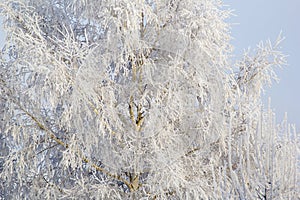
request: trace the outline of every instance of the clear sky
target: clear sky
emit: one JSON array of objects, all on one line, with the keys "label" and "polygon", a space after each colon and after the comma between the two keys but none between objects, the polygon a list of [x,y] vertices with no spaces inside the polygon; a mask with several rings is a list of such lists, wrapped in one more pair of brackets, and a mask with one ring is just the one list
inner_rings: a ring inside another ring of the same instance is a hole
[{"label": "clear sky", "polygon": [[276,70],[278,76],[280,80],[279,84],[275,83],[271,88],[267,88],[264,97],[265,102],[267,102],[268,97],[271,97],[271,105],[276,114],[277,122],[280,122],[283,118],[285,112],[288,112],[288,121],[296,125],[298,132],[300,129],[300,49],[300,0],[245,0],[241,1],[227,0],[222,1],[231,8],[236,16],[233,16],[229,21],[236,24],[232,26],[232,35],[234,38],[231,43],[235,46],[234,54],[239,55],[243,54],[243,49],[250,47],[255,48],[260,41],[264,41],[268,39],[275,40],[281,31],[285,39],[282,44],[282,50],[287,56],[288,66],[282,69]]},{"label": "clear sky", "polygon": [[[300,130],[300,48],[300,14],[299,10],[300,6],[300,0],[246,0],[240,1],[228,0],[224,0],[224,3],[230,6],[230,8],[235,10],[233,14],[237,15],[231,18],[230,22],[235,23],[232,26],[232,35],[234,38],[231,43],[236,47],[234,53],[237,55],[241,55],[244,48],[254,47],[262,40],[264,41],[268,39],[275,40],[280,32],[281,30],[283,35],[286,39],[282,44],[282,51],[289,56],[287,59],[289,64],[286,68],[276,71],[280,79],[279,84],[273,84],[272,88],[268,88],[264,97],[266,100],[269,96],[271,97],[272,105],[276,113],[277,121],[281,121],[285,112],[287,112],[289,122],[296,124],[298,130]],[[4,33],[0,31],[0,44],[3,44]]]}]

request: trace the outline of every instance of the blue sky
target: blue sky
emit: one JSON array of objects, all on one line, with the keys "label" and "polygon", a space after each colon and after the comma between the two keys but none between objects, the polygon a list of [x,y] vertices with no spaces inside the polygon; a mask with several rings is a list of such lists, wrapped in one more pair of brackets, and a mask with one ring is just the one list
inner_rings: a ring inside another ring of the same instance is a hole
[{"label": "blue sky", "polygon": [[[281,121],[285,112],[287,112],[289,122],[296,124],[298,131],[300,127],[300,72],[300,21],[299,23],[300,15],[299,9],[300,7],[300,0],[252,0],[242,1],[224,0],[224,3],[230,6],[230,8],[235,10],[234,15],[230,20],[232,24],[232,34],[233,38],[232,43],[235,47],[234,53],[238,56],[242,54],[244,48],[254,47],[262,40],[264,41],[268,39],[275,40],[280,32],[281,30],[284,37],[286,38],[282,44],[282,51],[289,56],[287,59],[289,65],[283,69],[279,70],[276,70],[280,80],[279,84],[273,84],[272,88],[267,88],[266,92],[264,96],[265,102],[270,95],[273,109],[276,113],[277,122]],[[0,31],[0,44],[3,45],[4,34]]]},{"label": "blue sky", "polygon": [[298,131],[300,127],[300,56],[300,14],[299,10],[300,6],[300,0],[252,0],[242,1],[224,0],[224,3],[234,10],[235,16],[231,17],[230,22],[233,23],[231,32],[233,37],[232,43],[235,47],[234,53],[237,55],[241,55],[243,53],[243,49],[250,47],[255,48],[260,41],[264,41],[268,39],[275,40],[281,31],[285,39],[282,44],[282,50],[285,55],[287,55],[288,66],[282,69],[276,70],[278,76],[280,80],[279,84],[275,83],[271,88],[266,88],[266,92],[264,96],[264,102],[267,102],[268,97],[271,97],[271,106],[274,110],[276,114],[277,122],[280,122],[283,118],[285,112],[288,112],[288,122],[296,124]]}]

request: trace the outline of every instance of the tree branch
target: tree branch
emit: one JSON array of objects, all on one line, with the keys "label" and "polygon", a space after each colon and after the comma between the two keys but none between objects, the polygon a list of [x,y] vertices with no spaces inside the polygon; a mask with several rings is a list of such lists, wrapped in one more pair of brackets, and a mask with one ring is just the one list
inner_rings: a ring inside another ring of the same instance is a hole
[{"label": "tree branch", "polygon": [[[47,133],[50,137],[52,139],[60,145],[66,148],[66,149],[69,148],[69,145],[58,138],[52,130],[49,129],[32,114],[28,111],[19,103],[14,99],[8,95],[7,95],[12,101],[15,104],[29,117],[34,121],[39,128]],[[93,163],[86,157],[82,155],[82,152],[78,152],[81,157],[82,161],[86,163],[91,163],[91,166],[96,169],[96,170],[101,172],[112,178],[120,181],[127,185],[128,188],[132,191],[133,191],[137,188],[134,187],[134,183],[131,183],[126,180],[119,175],[113,174],[101,167]],[[10,94],[12,94],[10,90],[7,88],[10,92]]]}]

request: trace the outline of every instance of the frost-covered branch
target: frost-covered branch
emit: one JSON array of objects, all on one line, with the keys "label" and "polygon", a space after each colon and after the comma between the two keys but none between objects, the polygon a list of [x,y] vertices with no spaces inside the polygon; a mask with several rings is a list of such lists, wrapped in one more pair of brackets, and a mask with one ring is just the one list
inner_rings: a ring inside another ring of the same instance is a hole
[{"label": "frost-covered branch", "polygon": [[[0,3],[7,39],[0,58],[0,120],[0,153],[0,198],[91,199],[236,199],[275,198],[287,199],[298,195],[299,191],[295,189],[299,181],[297,165],[299,148],[298,137],[294,129],[285,122],[280,126],[275,125],[274,114],[271,108],[263,109],[260,100],[260,95],[264,85],[269,83],[275,75],[272,67],[285,65],[284,55],[279,52],[280,37],[272,46],[269,42],[259,45],[256,54],[247,53],[235,66],[228,61],[231,53],[229,26],[224,20],[230,15],[230,11],[223,9],[221,1],[188,0],[184,2],[176,0],[118,1],[48,0],[14,0]],[[287,174],[294,179],[286,179]]]}]

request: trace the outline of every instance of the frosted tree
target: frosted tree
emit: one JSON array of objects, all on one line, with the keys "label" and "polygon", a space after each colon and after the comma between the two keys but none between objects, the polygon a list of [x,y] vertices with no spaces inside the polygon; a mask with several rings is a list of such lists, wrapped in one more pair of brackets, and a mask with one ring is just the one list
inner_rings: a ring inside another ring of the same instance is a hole
[{"label": "frosted tree", "polygon": [[[7,39],[1,55],[0,82],[1,101],[0,144],[1,151],[0,164],[1,198],[92,199],[252,199],[292,198],[298,196],[297,157],[299,150],[297,135],[285,121],[281,127],[275,127],[273,110],[262,111],[260,97],[263,87],[275,77],[273,66],[286,64],[283,56],[278,50],[281,37],[273,44],[260,45],[256,55],[245,54],[242,60],[234,64],[230,63],[231,48],[229,31],[231,27],[224,21],[231,12],[222,8],[222,1],[192,0],[185,1],[173,0],[154,1],[150,0],[91,1],[79,0],[21,0],[17,1],[2,1],[0,13],[4,16]],[[280,132],[285,132],[286,137],[278,138]],[[294,178],[290,179],[285,178],[287,173]]]}]

